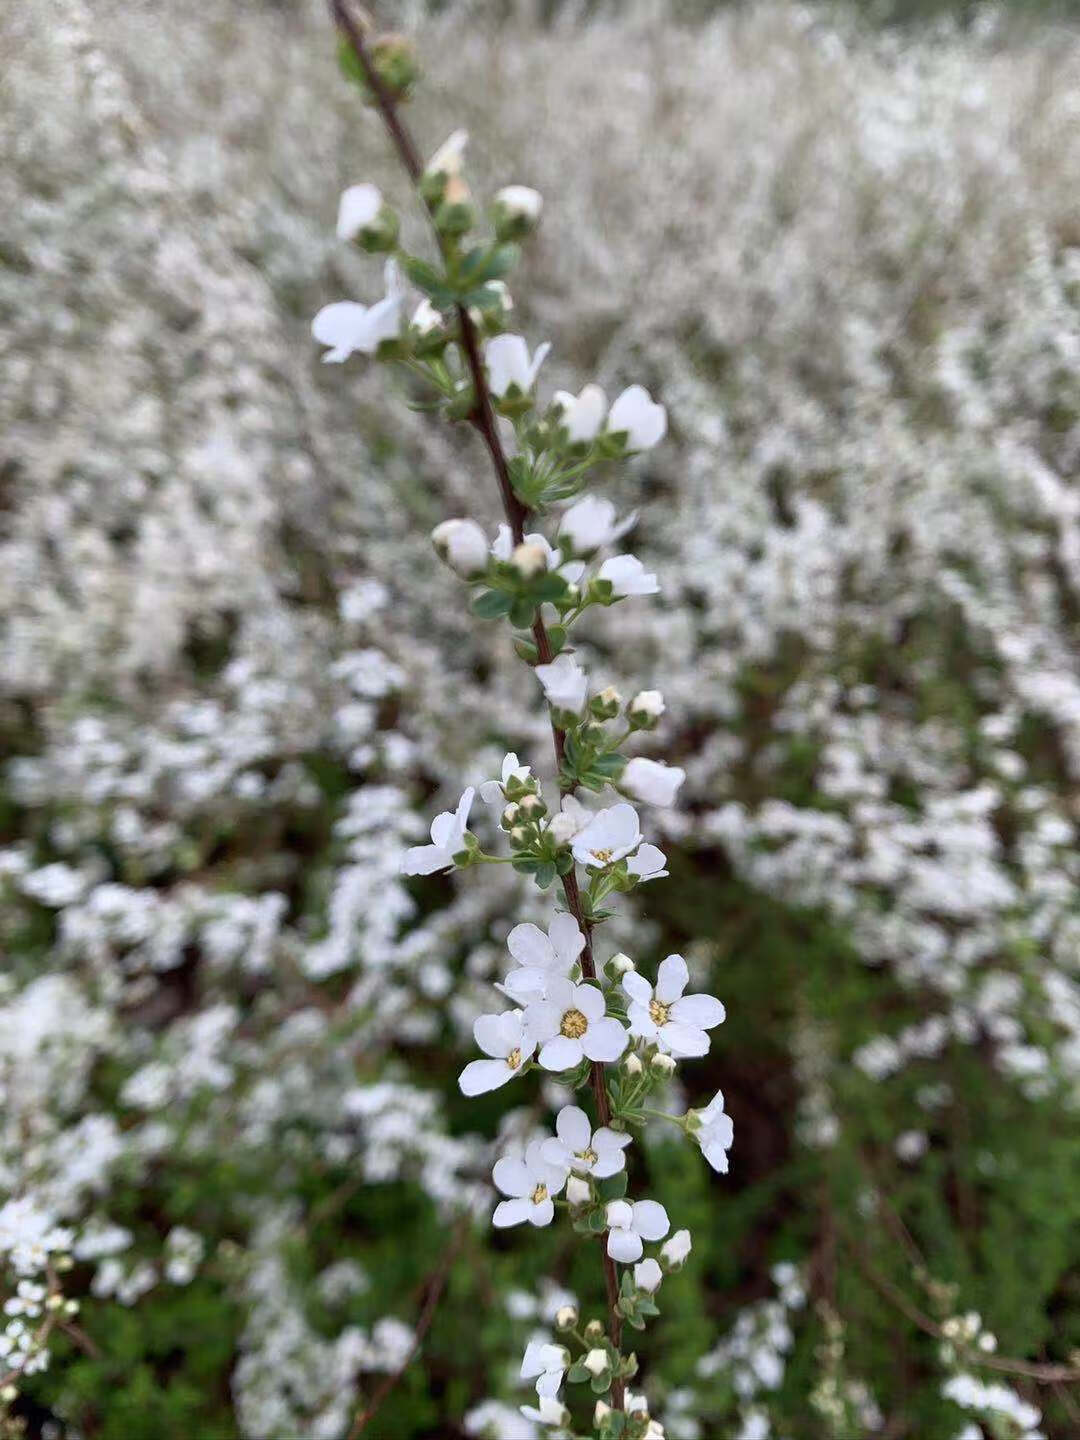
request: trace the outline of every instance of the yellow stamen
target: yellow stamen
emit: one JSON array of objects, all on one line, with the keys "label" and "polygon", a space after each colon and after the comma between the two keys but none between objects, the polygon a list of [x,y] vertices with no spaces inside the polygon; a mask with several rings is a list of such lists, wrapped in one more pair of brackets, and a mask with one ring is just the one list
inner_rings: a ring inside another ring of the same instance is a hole
[{"label": "yellow stamen", "polygon": [[652,1020],[657,1026],[661,1026],[667,1023],[669,1018],[669,1006],[661,1002],[654,998],[649,1002],[649,1013]]},{"label": "yellow stamen", "polygon": [[584,1014],[578,1009],[570,1009],[564,1013],[560,1029],[563,1036],[569,1038],[578,1039],[585,1033],[588,1027],[588,1021]]}]

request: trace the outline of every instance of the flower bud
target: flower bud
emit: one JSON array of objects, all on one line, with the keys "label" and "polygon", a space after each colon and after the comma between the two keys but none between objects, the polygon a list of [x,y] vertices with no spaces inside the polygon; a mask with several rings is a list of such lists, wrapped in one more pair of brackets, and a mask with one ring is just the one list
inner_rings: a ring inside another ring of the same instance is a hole
[{"label": "flower bud", "polygon": [[450,178],[460,176],[465,150],[468,143],[468,132],[462,129],[453,132],[432,156],[425,169],[420,184],[421,194],[430,205],[444,198]]},{"label": "flower bud", "polygon": [[510,185],[499,190],[495,195],[492,210],[492,218],[497,240],[503,242],[521,239],[532,231],[538,223],[543,203],[541,194],[534,189],[520,185]]},{"label": "flower bud", "polygon": [[571,1330],[576,1326],[579,1318],[579,1313],[576,1307],[571,1305],[567,1305],[559,1308],[555,1316],[555,1325],[558,1330]]},{"label": "flower bud", "polygon": [[473,578],[487,570],[489,555],[487,540],[481,528],[475,521],[464,519],[451,519],[442,522],[433,529],[431,538],[437,553],[455,572],[464,578]]},{"label": "flower bud", "polygon": [[676,1269],[680,1268],[691,1251],[692,1245],[690,1232],[686,1228],[676,1232],[661,1248],[660,1254],[662,1262],[669,1269]]},{"label": "flower bud", "polygon": [[7,1404],[13,1403],[16,1399],[18,1395],[18,1391],[14,1385],[9,1383],[0,1388],[0,1400]]},{"label": "flower bud", "polygon": [[520,815],[520,807],[516,804],[511,803],[504,807],[500,820],[501,828],[505,830],[512,830],[517,823]]},{"label": "flower bud", "polygon": [[510,562],[523,578],[530,580],[547,569],[547,554],[544,548],[533,540],[518,544],[512,553]]},{"label": "flower bud", "polygon": [[458,237],[468,232],[475,223],[475,211],[471,201],[471,194],[465,180],[459,175],[452,175],[448,180],[444,189],[442,202],[437,208],[433,217],[436,228],[441,235]]},{"label": "flower bud", "polygon": [[622,697],[614,686],[609,686],[595,696],[590,703],[590,712],[599,719],[611,719],[617,714],[622,703]]},{"label": "flower bud", "polygon": [[569,1204],[575,1207],[587,1204],[591,1198],[591,1192],[588,1182],[579,1176],[571,1175],[568,1179],[566,1185],[566,1197]]},{"label": "flower bud", "polygon": [[520,848],[527,844],[529,839],[528,831],[523,826],[516,826],[509,831],[509,838],[511,845],[515,848]]},{"label": "flower bud", "polygon": [[634,962],[625,953],[619,952],[608,960],[607,965],[612,974],[620,976],[636,969]]},{"label": "flower bud", "polygon": [[395,33],[388,33],[377,37],[369,43],[373,64],[383,84],[395,99],[402,100],[408,97],[419,76],[419,67],[413,45],[405,36]]},{"label": "flower bud", "polygon": [[640,1076],[643,1072],[644,1067],[640,1058],[635,1053],[631,1052],[624,1057],[622,1062],[622,1066],[626,1074],[635,1077]]},{"label": "flower bud", "polygon": [[584,1337],[590,1343],[603,1338],[605,1332],[603,1324],[597,1318],[589,1321],[584,1330]]},{"label": "flower bud", "polygon": [[602,1400],[597,1400],[594,1409],[593,1422],[595,1428],[600,1428],[606,1419],[613,1413],[611,1407]]},{"label": "flower bud", "polygon": [[340,197],[337,224],[338,239],[348,242],[354,241],[369,252],[387,251],[395,247],[398,231],[398,217],[384,202],[380,191],[374,184],[364,183],[347,188]]},{"label": "flower bud", "polygon": [[585,1356],[582,1363],[592,1376],[598,1377],[610,1370],[610,1362],[608,1354],[605,1350],[598,1348],[590,1350]]},{"label": "flower bud", "polygon": [[676,1061],[671,1055],[656,1051],[650,1058],[649,1063],[652,1070],[662,1076],[670,1076],[676,1070]]},{"label": "flower bud", "polygon": [[520,803],[519,809],[528,820],[533,821],[540,819],[548,812],[546,804],[540,795],[535,793],[525,794]]},{"label": "flower bud", "polygon": [[642,1440],[665,1440],[666,1433],[662,1424],[658,1421],[650,1419],[646,1427]]},{"label": "flower bud", "polygon": [[660,690],[646,690],[638,693],[631,701],[627,712],[630,723],[637,729],[653,729],[666,708]]}]

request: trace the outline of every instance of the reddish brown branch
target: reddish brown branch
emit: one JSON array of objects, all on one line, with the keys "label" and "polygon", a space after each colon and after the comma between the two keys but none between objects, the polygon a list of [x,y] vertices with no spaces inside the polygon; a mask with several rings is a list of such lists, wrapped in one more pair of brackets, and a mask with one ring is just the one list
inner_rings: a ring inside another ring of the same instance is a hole
[{"label": "reddish brown branch", "polygon": [[[476,399],[470,420],[483,440],[495,472],[505,515],[515,544],[522,543],[529,511],[514,491],[499,433],[476,329],[466,307],[456,307],[462,347]],[[363,31],[350,14],[344,0],[330,0],[331,15],[340,34],[347,40],[360,65],[381,116],[404,167],[415,185],[424,173],[420,153],[397,109],[397,102],[380,77],[366,46]],[[581,960],[584,979],[596,980],[590,925],[586,919],[576,876],[572,870],[562,881],[567,906],[586,938]],[[621,1347],[622,1322],[617,1310],[619,1286],[616,1264],[606,1252],[607,1230],[600,1236],[609,1314],[608,1331],[615,1348]],[[603,1064],[592,1063],[590,1077],[600,1127],[609,1124],[611,1115]],[[538,610],[532,628],[539,663],[549,663],[554,655],[543,619]],[[354,1440],[400,1376],[400,1371],[381,1390],[373,1403],[357,1420],[348,1440]],[[551,724],[557,764],[561,770],[565,744],[565,732]],[[612,1383],[613,1406],[622,1409],[625,1385],[620,1378]],[[416,1347],[405,1361],[410,1363]]]}]

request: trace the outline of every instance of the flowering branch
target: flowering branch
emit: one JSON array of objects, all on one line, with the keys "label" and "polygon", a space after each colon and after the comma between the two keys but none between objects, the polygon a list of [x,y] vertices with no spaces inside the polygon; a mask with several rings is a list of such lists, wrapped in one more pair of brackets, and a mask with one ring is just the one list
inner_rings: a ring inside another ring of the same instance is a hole
[{"label": "flowering branch", "polygon": [[[570,643],[570,630],[588,609],[659,591],[659,583],[632,554],[614,554],[589,576],[590,561],[626,534],[634,518],[618,523],[610,501],[585,496],[562,513],[555,542],[525,530],[531,518],[581,494],[591,468],[652,448],[666,432],[666,412],[639,386],[631,386],[609,407],[600,387],[589,384],[576,396],[559,391],[545,412],[537,407],[534,385],[549,346],[530,351],[523,337],[505,333],[511,301],[504,279],[518,260],[517,244],[538,222],[542,197],[523,185],[503,188],[492,206],[493,239],[469,243],[477,218],[463,170],[466,132],[456,131],[425,165],[398,109],[418,78],[409,42],[354,20],[341,0],[331,0],[343,68],[379,113],[432,224],[440,260],[436,266],[399,248],[397,218],[372,184],[352,186],[341,197],[337,235],[372,253],[387,253],[385,297],[370,307],[346,301],[323,307],[311,326],[330,364],[360,353],[398,364],[435,395],[429,407],[473,426],[485,442],[507,518],[493,544],[473,520],[445,520],[432,535],[438,554],[476,590],[470,608],[481,619],[510,621],[517,653],[534,670],[549,707],[560,795],[558,812],[550,814],[532,769],[508,753],[499,778],[480,786],[481,800],[498,807],[513,866],[546,890],[558,878],[566,907],[544,932],[533,924],[516,925],[506,942],[515,964],[498,988],[516,1008],[477,1018],[473,1033],[486,1058],[467,1065],[458,1082],[466,1096],[490,1091],[537,1067],[593,1094],[594,1119],[574,1104],[559,1111],[555,1136],[497,1160],[492,1179],[504,1196],[492,1216],[495,1226],[548,1224],[565,1207],[577,1233],[601,1240],[608,1314],[579,1328],[576,1308],[563,1307],[556,1325],[582,1352],[575,1359],[567,1345],[532,1342],[523,1357],[522,1378],[535,1380],[538,1404],[521,1408],[527,1418],[567,1435],[572,1413],[559,1397],[564,1383],[588,1383],[594,1396],[593,1431],[605,1440],[651,1440],[664,1430],[625,1382],[637,1372],[636,1356],[622,1353],[624,1323],[643,1330],[665,1271],[683,1263],[691,1245],[686,1230],[668,1240],[657,1258],[643,1258],[645,1243],[662,1241],[671,1227],[664,1207],[651,1200],[627,1201],[626,1153],[633,1128],[660,1112],[697,1140],[713,1167],[725,1171],[733,1132],[720,1095],[703,1111],[672,1117],[645,1104],[651,1092],[674,1072],[677,1058],[703,1055],[724,1008],[712,996],[684,994],[690,976],[682,956],[668,956],[651,985],[622,954],[597,967],[593,938],[609,897],[666,874],[663,852],[644,841],[635,807],[625,799],[594,812],[578,796],[612,786],[634,801],[670,806],[684,777],[680,768],[621,753],[632,737],[654,730],[665,707],[658,691],[643,690],[626,705],[611,687],[594,696]],[[415,846],[404,856],[403,873],[416,875],[498,861],[467,828],[476,791],[468,787],[455,810],[435,817],[429,845]],[[405,323],[403,273],[425,296]]]}]

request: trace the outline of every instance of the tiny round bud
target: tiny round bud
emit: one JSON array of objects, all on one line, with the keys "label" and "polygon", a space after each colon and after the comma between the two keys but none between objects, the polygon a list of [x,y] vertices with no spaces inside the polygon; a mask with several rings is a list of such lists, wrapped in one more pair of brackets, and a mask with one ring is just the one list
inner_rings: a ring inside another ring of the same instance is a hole
[{"label": "tiny round bud", "polygon": [[9,1383],[0,1388],[0,1401],[9,1404],[14,1402],[18,1396],[18,1392],[15,1386]]},{"label": "tiny round bud", "polygon": [[527,844],[529,839],[528,831],[523,826],[515,826],[509,833],[510,844],[516,848],[520,848]]},{"label": "tiny round bud", "polygon": [[73,1316],[79,1313],[80,1307],[80,1302],[76,1299],[70,1299],[65,1302],[64,1308],[65,1312],[68,1316]]},{"label": "tiny round bud", "polygon": [[608,1417],[613,1413],[611,1407],[602,1400],[597,1400],[594,1409],[593,1419],[594,1427],[599,1428]]},{"label": "tiny round bud", "polygon": [[619,952],[610,958],[607,964],[612,973],[618,975],[623,975],[636,969],[635,963],[624,952]]},{"label": "tiny round bud", "polygon": [[591,1196],[591,1192],[588,1182],[579,1176],[571,1175],[568,1179],[566,1185],[566,1199],[573,1208],[589,1203]]},{"label": "tiny round bud", "polygon": [[582,1362],[585,1368],[596,1378],[610,1370],[610,1363],[608,1354],[604,1349],[594,1348],[587,1353]]},{"label": "tiny round bud", "polygon": [[543,817],[547,812],[546,804],[540,795],[534,792],[524,796],[520,803],[520,810],[530,820],[534,821]]},{"label": "tiny round bud", "polygon": [[539,543],[526,541],[520,544],[515,548],[511,556],[511,563],[523,578],[530,579],[547,570],[547,553]]},{"label": "tiny round bud", "polygon": [[978,1341],[979,1349],[986,1353],[993,1353],[997,1347],[997,1343],[996,1336],[991,1332],[985,1331],[980,1334]]},{"label": "tiny round bud", "polygon": [[584,1331],[585,1339],[590,1343],[603,1338],[605,1331],[602,1322],[596,1319],[592,1319],[587,1324]]},{"label": "tiny round bud", "polygon": [[521,807],[514,802],[505,806],[500,817],[500,826],[505,830],[511,830],[517,824],[521,811]]},{"label": "tiny round bud", "polygon": [[649,729],[654,728],[665,709],[662,693],[656,690],[640,691],[631,701],[627,712],[630,723],[637,729]]},{"label": "tiny round bud", "polygon": [[637,1054],[631,1052],[624,1057],[622,1064],[623,1068],[626,1073],[631,1076],[638,1076],[642,1074],[644,1068],[641,1060]]},{"label": "tiny round bud", "polygon": [[496,192],[492,209],[492,217],[497,238],[501,242],[522,238],[533,230],[538,222],[543,205],[542,196],[534,189],[520,185],[509,185]]},{"label": "tiny round bud", "polygon": [[576,1307],[571,1305],[559,1307],[555,1317],[556,1328],[562,1330],[571,1330],[576,1326],[579,1318],[579,1313]]},{"label": "tiny round bud", "polygon": [[656,1051],[650,1058],[650,1066],[658,1075],[667,1076],[673,1074],[676,1068],[676,1062],[671,1055]]},{"label": "tiny round bud", "polygon": [[472,578],[482,573],[487,569],[489,557],[488,544],[483,531],[475,521],[464,519],[451,519],[442,522],[433,529],[431,538],[437,553],[455,572],[464,578]]}]

